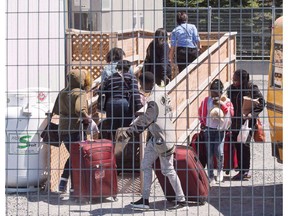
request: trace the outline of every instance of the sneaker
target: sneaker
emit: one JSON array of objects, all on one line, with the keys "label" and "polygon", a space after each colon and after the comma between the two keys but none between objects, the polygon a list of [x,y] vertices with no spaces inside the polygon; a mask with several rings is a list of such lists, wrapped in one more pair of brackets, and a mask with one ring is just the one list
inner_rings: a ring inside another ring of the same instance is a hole
[{"label": "sneaker", "polygon": [[215,180],[214,176],[210,177],[209,178],[209,184],[211,188],[216,182],[215,181]]},{"label": "sneaker", "polygon": [[170,207],[169,210],[173,210],[185,208],[188,209],[189,207],[188,203],[185,201],[180,201],[182,202],[178,201],[177,201],[174,206]]},{"label": "sneaker", "polygon": [[68,179],[64,178],[61,177],[59,185],[58,191],[62,193],[65,193],[67,188]]},{"label": "sneaker", "polygon": [[216,180],[217,183],[223,182],[223,170],[219,171],[217,171],[217,175]]},{"label": "sneaker", "polygon": [[141,198],[141,199],[135,202],[131,202],[130,204],[131,204],[133,208],[142,209],[146,209],[147,211],[150,207],[149,206],[149,201],[150,200],[146,199]]},{"label": "sneaker", "polygon": [[69,193],[70,191],[70,196],[73,196],[74,194],[74,189],[72,188],[71,187]]}]

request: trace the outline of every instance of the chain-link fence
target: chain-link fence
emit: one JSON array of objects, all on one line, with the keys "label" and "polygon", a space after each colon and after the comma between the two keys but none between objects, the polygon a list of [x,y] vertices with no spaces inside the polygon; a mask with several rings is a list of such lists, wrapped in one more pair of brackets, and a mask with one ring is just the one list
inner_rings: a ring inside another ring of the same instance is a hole
[{"label": "chain-link fence", "polygon": [[273,9],[277,18],[283,14],[283,9],[270,7],[271,8],[183,8],[176,8],[166,7],[164,10],[164,24],[168,31],[172,31],[176,25],[175,17],[178,11],[186,11],[189,17],[189,22],[195,24],[200,32],[208,32],[209,30],[212,32],[237,32],[237,59],[251,59],[255,60],[264,59],[269,59],[270,53],[272,19]]},{"label": "chain-link fence", "polygon": [[[282,24],[283,8],[268,7],[252,8],[189,8],[163,7],[163,2],[151,0],[126,1],[122,0],[101,1],[97,0],[47,1],[32,0],[28,1],[8,0],[6,10],[6,51],[7,57],[6,72],[6,138],[5,197],[6,215],[222,215],[283,215],[283,95],[283,51]],[[186,12],[178,18],[195,25],[199,33],[191,44],[190,34],[195,30],[193,26],[177,24],[177,12]],[[189,45],[179,45],[177,31],[183,34]]]}]

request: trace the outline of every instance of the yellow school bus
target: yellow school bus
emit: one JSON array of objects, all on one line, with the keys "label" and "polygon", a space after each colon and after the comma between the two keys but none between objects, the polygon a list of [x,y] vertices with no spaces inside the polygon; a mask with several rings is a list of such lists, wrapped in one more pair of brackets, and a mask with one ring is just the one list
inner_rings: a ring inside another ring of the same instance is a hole
[{"label": "yellow school bus", "polygon": [[267,107],[269,120],[270,130],[272,149],[272,156],[276,157],[279,163],[283,163],[283,16],[276,19],[272,28],[271,44],[270,57],[270,61],[268,77]]}]

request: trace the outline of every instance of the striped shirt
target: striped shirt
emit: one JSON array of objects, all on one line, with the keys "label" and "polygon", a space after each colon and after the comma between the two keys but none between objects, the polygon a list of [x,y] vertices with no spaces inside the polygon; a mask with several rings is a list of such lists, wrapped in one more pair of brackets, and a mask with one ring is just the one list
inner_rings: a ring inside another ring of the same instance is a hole
[{"label": "striped shirt", "polygon": [[123,98],[127,99],[128,102],[129,100],[129,95],[131,95],[134,105],[135,111],[140,110],[142,106],[139,89],[138,86],[138,82],[134,74],[132,74],[129,72],[127,72],[123,74],[120,72],[118,72],[114,73],[105,79],[103,84],[102,93],[106,94],[107,99],[111,97],[114,99],[119,99]]},{"label": "striped shirt", "polygon": [[[116,67],[118,63],[119,62],[112,62],[104,66],[103,70],[101,74],[101,82],[102,84],[104,80],[108,77],[117,72]],[[132,69],[130,66],[129,73],[134,74]]]}]

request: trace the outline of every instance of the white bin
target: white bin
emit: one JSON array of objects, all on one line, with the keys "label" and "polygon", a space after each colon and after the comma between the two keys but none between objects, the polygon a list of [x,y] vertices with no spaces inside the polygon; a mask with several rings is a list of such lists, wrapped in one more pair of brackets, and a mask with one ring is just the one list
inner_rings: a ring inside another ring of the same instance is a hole
[{"label": "white bin", "polygon": [[48,90],[42,91],[29,89],[15,92],[9,92],[7,96],[6,129],[6,192],[19,192],[34,191],[39,189],[47,179],[48,174],[49,150],[49,146],[42,143],[40,135],[42,130],[46,127],[47,123],[45,114],[49,109],[48,96]]}]

